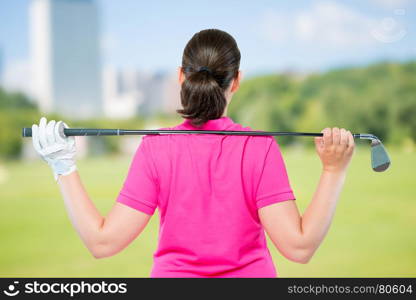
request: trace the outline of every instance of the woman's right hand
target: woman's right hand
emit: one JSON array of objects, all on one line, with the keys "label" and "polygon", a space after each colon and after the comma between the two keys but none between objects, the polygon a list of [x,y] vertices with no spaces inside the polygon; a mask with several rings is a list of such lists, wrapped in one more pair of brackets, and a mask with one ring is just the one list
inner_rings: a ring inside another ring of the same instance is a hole
[{"label": "woman's right hand", "polygon": [[315,142],[316,150],[319,156],[323,166],[323,170],[329,172],[342,172],[346,171],[351,160],[354,150],[355,146],[354,139],[351,132],[343,128],[340,129],[336,127],[332,128],[325,128],[320,132],[323,133],[323,137],[316,137]]},{"label": "woman's right hand", "polygon": [[50,165],[54,173],[55,179],[56,181],[59,175],[68,175],[76,170],[75,160],[76,150],[75,141],[74,137],[66,137],[61,135],[62,130],[69,127],[62,121],[57,122],[53,121],[47,122],[46,118],[42,117],[38,126],[37,124],[32,124],[32,139],[34,148],[44,161],[45,161]]}]

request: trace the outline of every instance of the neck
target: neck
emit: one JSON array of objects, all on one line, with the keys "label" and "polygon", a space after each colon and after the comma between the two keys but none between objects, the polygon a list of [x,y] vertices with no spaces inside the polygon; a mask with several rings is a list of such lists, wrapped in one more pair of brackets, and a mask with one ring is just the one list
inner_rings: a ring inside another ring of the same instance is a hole
[{"label": "neck", "polygon": [[231,101],[232,95],[233,94],[226,94],[226,101],[227,103],[222,116],[223,117],[227,116],[228,108]]},{"label": "neck", "polygon": [[224,110],[222,117],[226,117],[227,116],[228,104]]}]

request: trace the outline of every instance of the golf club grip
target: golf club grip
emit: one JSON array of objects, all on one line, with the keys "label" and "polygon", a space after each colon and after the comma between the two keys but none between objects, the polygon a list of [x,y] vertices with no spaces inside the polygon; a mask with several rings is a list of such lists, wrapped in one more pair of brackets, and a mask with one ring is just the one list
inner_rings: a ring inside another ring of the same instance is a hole
[{"label": "golf club grip", "polygon": [[[122,131],[118,129],[85,129],[65,128],[63,129],[65,137],[66,136],[112,136],[123,135]],[[22,135],[24,137],[32,137],[32,128],[23,128]]]},{"label": "golf club grip", "polygon": [[[324,135],[321,133],[291,132],[276,132],[254,131],[222,131],[200,130],[134,130],[112,129],[87,129],[65,128],[64,131],[65,136],[109,136],[132,135],[150,135],[173,134],[208,134],[229,135],[252,136],[312,136],[317,137]],[[22,133],[22,137],[32,137],[32,128],[23,128]],[[353,134],[353,138],[360,138],[360,134]]]}]

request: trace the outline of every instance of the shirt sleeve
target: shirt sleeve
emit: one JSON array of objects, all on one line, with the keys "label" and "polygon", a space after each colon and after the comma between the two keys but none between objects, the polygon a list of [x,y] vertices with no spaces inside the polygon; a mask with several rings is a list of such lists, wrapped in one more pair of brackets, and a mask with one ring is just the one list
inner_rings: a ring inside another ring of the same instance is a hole
[{"label": "shirt sleeve", "polygon": [[144,137],[134,156],[124,183],[122,188],[117,198],[117,202],[118,202],[140,211],[152,216],[157,206],[158,193],[159,191],[155,167],[152,158],[152,154],[149,148],[149,140],[145,137]]},{"label": "shirt sleeve", "polygon": [[257,209],[265,206],[284,201],[296,199],[292,190],[290,184],[285,165],[279,146],[275,139],[271,138],[270,144],[266,153],[263,169],[257,189],[256,198]]}]

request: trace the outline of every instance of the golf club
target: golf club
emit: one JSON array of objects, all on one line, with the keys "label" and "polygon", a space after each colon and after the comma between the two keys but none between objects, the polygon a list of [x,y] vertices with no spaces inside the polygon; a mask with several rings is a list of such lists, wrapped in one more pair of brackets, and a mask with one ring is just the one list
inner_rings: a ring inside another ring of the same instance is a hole
[{"label": "golf club", "polygon": [[[228,135],[251,136],[315,136],[313,137],[323,136],[322,133],[290,132],[262,131],[223,131],[201,130],[136,130],[114,129],[110,129],[64,128],[62,125],[61,132],[61,136],[110,136],[133,135],[152,135],[175,134],[205,134]],[[391,163],[389,156],[384,146],[379,138],[371,134],[366,134],[354,133],[352,137],[371,141],[371,165],[373,170],[377,172],[382,172],[388,169]],[[22,135],[24,137],[32,137],[32,128],[23,128]]]}]

